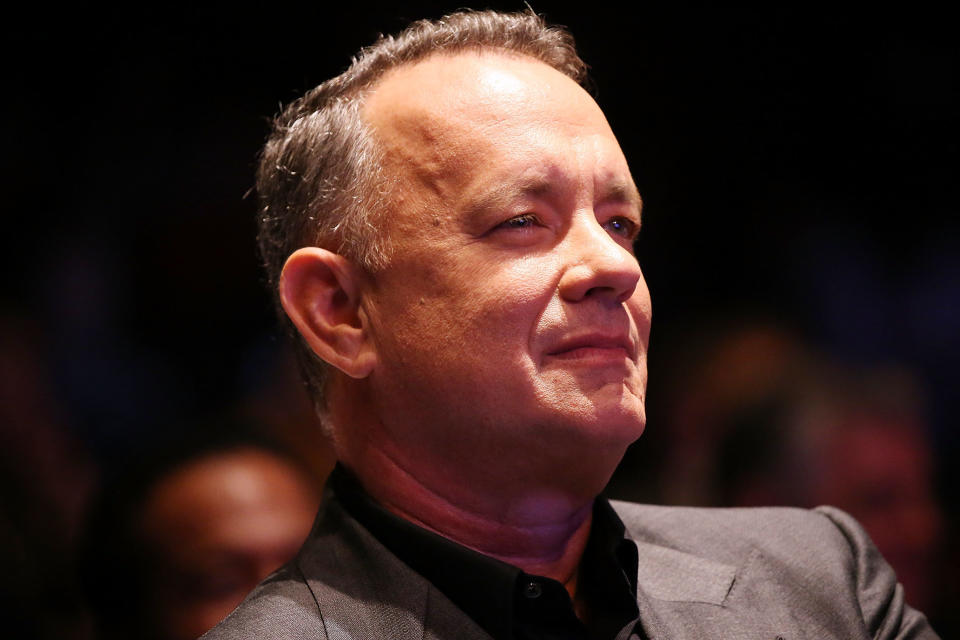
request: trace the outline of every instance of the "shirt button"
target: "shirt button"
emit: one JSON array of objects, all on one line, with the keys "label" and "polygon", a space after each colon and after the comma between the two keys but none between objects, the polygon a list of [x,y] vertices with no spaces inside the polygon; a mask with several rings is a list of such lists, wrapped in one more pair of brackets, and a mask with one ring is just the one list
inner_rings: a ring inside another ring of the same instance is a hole
[{"label": "shirt button", "polygon": [[532,581],[527,583],[524,587],[523,592],[524,596],[531,599],[535,599],[539,597],[542,593],[542,588],[540,584]]}]

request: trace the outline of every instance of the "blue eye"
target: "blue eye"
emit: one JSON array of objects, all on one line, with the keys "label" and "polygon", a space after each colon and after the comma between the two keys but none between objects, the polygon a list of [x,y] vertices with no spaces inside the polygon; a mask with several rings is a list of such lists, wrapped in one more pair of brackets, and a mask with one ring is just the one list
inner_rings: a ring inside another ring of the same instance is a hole
[{"label": "blue eye", "polygon": [[638,226],[634,221],[621,217],[615,217],[607,221],[606,225],[609,230],[618,235],[628,238],[632,238]]},{"label": "blue eye", "polygon": [[527,229],[533,227],[538,223],[538,219],[534,214],[528,213],[511,218],[503,222],[500,226],[511,229]]}]

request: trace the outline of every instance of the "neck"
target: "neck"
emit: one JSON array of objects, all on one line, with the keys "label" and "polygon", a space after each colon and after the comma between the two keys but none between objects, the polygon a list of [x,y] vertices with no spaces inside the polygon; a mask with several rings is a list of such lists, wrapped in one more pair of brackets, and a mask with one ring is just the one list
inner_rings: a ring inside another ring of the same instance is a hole
[{"label": "neck", "polygon": [[469,483],[469,496],[457,489],[463,485],[448,477],[439,479],[436,474],[417,474],[380,450],[367,450],[362,461],[344,461],[370,496],[393,513],[460,544],[518,567],[528,573],[549,577],[565,584],[572,597],[575,593],[577,569],[589,536],[592,517],[593,495],[570,495],[525,483],[516,485],[509,494],[499,490],[489,497],[477,491],[478,483]]},{"label": "neck", "polygon": [[627,443],[599,441],[588,432],[566,427],[556,430],[557,437],[545,444],[543,434],[546,429],[517,431],[516,441],[506,445],[501,438],[474,436],[486,432],[484,426],[423,429],[422,423],[398,424],[385,420],[369,407],[377,405],[374,398],[364,396],[353,386],[329,397],[345,401],[331,403],[334,432],[334,445],[339,460],[349,469],[373,499],[395,514],[462,545],[515,566],[528,573],[552,578],[566,585],[572,597],[575,593],[577,570],[591,530],[593,504],[622,456]]}]

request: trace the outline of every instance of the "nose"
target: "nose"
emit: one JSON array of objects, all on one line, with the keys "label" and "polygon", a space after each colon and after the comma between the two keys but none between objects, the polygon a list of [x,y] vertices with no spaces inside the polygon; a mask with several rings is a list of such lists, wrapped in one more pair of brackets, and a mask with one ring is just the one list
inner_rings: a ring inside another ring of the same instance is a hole
[{"label": "nose", "polygon": [[623,303],[632,296],[642,278],[642,273],[636,258],[630,249],[613,237],[596,219],[591,212],[582,223],[572,225],[564,243],[567,256],[567,265],[559,284],[560,295],[568,301],[577,302],[589,298],[604,299],[617,303]]}]

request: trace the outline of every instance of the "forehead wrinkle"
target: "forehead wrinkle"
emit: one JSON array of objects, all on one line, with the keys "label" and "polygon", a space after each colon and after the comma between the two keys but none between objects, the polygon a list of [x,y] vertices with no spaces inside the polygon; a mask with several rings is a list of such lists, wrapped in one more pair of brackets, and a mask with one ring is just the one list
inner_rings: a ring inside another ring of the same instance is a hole
[{"label": "forehead wrinkle", "polygon": [[639,217],[642,211],[642,199],[637,188],[632,181],[626,181],[618,177],[616,177],[611,180],[605,182],[596,188],[598,194],[597,201],[604,204],[608,203],[628,205],[636,211]]},{"label": "forehead wrinkle", "polygon": [[[383,151],[384,162],[404,197],[420,200],[425,192],[437,200],[431,204],[421,201],[414,210],[438,212],[436,203],[448,201],[460,189],[460,184],[449,184],[452,166],[458,163],[459,145],[452,141],[457,137],[453,133],[455,129],[448,120],[432,112],[428,106],[406,104],[397,109],[381,108],[365,114],[375,138]],[[394,219],[394,224],[399,223],[403,226],[415,221]],[[418,187],[424,190],[418,193]]]},{"label": "forehead wrinkle", "polygon": [[509,181],[497,183],[495,187],[476,195],[468,210],[471,215],[478,214],[486,211],[506,209],[514,202],[528,198],[537,199],[556,197],[557,192],[563,191],[561,178],[563,172],[559,167],[552,165],[527,173]]}]

